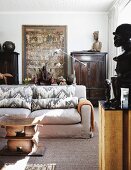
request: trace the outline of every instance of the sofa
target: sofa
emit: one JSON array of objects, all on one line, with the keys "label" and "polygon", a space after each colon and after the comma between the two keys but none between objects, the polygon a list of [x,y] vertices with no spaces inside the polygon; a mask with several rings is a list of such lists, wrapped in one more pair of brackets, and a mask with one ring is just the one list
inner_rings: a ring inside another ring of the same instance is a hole
[{"label": "sofa", "polygon": [[[33,118],[38,118],[40,119],[38,127],[39,132],[39,136],[45,138],[90,138],[93,133],[93,129],[91,126],[94,120],[93,113],[93,107],[90,102],[86,100],[86,87],[82,85],[54,85],[49,86],[27,85],[0,85],[0,117],[5,115],[10,116],[14,116],[24,119],[28,117]],[[0,136],[5,135],[5,129],[2,127],[0,127]],[[81,101],[83,101],[83,105],[82,103]]]}]

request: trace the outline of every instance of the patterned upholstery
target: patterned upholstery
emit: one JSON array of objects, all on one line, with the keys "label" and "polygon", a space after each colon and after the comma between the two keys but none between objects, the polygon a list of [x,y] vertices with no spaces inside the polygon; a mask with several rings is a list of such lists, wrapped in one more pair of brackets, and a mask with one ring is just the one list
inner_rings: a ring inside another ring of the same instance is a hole
[{"label": "patterned upholstery", "polygon": [[71,85],[73,86],[54,86],[56,87],[52,86],[37,86],[34,88],[35,98],[38,99],[54,98],[61,98],[65,99],[66,97],[70,97],[75,96],[75,86]]},{"label": "patterned upholstery", "polygon": [[78,104],[78,97],[74,97],[75,95],[75,86],[71,85],[72,86],[36,86],[33,88],[34,94],[35,92],[34,98],[36,98],[32,100],[32,111],[48,108],[54,109],[55,108],[76,108],[76,107]]},{"label": "patterned upholstery", "polygon": [[[53,109],[56,108],[76,108],[78,104],[78,97],[74,97],[75,95],[75,86],[71,85],[71,86],[33,86],[34,87],[28,86],[15,86],[17,87],[6,86],[0,87],[0,107],[3,108],[25,108],[33,110],[38,110],[46,108],[46,109],[49,108]],[[34,99],[31,98],[33,97]]]},{"label": "patterned upholstery", "polygon": [[27,86],[9,87],[11,86],[7,87],[9,86],[5,87],[0,87],[0,107],[7,108],[5,107],[9,108],[7,107],[11,107],[15,108],[13,107],[24,108],[31,109],[31,104],[33,92],[31,88],[32,87]]},{"label": "patterned upholstery", "polygon": [[68,97],[64,99],[60,98],[55,98],[39,99],[33,99],[32,102],[32,111],[43,109],[48,109],[52,108],[50,109],[63,108],[76,108],[78,104],[78,97]]}]

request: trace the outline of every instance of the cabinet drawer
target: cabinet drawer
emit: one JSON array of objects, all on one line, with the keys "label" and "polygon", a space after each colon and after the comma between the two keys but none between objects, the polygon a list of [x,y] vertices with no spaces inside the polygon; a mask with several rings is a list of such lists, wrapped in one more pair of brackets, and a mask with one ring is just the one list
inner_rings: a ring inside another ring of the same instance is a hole
[{"label": "cabinet drawer", "polygon": [[105,96],[105,90],[103,89],[91,89],[90,92],[90,97],[93,98],[93,97],[96,98],[104,98]]}]

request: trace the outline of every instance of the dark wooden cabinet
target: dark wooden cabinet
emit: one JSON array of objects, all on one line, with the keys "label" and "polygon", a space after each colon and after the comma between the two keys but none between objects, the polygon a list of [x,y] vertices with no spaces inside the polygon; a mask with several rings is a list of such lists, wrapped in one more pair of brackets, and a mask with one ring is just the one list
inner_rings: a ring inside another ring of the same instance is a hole
[{"label": "dark wooden cabinet", "polygon": [[[7,83],[10,84],[19,84],[19,80],[18,67],[18,57],[19,53],[15,52],[8,52],[0,51],[0,73],[8,73],[13,75],[13,77],[11,78],[8,77],[7,79]],[[4,84],[4,81],[2,80],[0,80],[0,84]]]},{"label": "dark wooden cabinet", "polygon": [[87,95],[87,99],[88,99],[94,104],[92,105],[98,106],[98,101],[101,100],[105,99],[105,93],[104,84],[106,77],[106,54],[108,53],[102,52],[91,52],[81,51],[77,51],[75,52],[71,52],[71,55],[75,58],[81,61],[87,65],[85,66],[76,60],[75,60],[74,64],[74,68],[76,76],[76,83],[80,85],[85,85],[86,87]]}]

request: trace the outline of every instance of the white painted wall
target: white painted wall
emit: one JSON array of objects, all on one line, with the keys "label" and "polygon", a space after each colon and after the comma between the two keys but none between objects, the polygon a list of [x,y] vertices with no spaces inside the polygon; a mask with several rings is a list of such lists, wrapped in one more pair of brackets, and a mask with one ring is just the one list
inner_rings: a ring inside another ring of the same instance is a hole
[{"label": "white painted wall", "polygon": [[19,13],[0,13],[0,22],[1,20],[0,29],[0,43],[2,44],[6,41],[12,41],[15,43],[16,47],[15,51],[19,53],[20,53],[19,60],[19,77],[20,83],[22,80],[22,25],[67,25],[67,50],[69,54],[72,51],[87,50],[91,49],[91,48],[93,41],[93,37],[92,33],[98,30],[99,32],[99,39],[102,43],[102,52],[107,52],[108,46],[108,18],[107,13],[91,13],[79,12],[75,13],[71,12],[67,13],[61,12],[62,13],[53,12],[55,13],[47,12],[40,13],[38,12],[34,13],[30,13],[26,12],[21,13],[17,12]]}]

